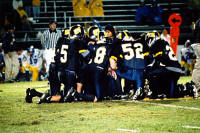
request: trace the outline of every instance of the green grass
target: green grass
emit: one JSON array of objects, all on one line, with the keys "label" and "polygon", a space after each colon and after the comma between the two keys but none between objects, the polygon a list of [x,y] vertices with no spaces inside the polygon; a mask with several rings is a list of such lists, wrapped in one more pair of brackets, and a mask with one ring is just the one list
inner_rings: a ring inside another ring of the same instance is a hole
[{"label": "green grass", "polygon": [[[42,104],[40,105],[36,104],[37,98],[34,98],[32,104],[25,103],[25,92],[26,88],[31,87],[36,87],[40,91],[44,92],[48,87],[46,82],[23,82],[19,83],[0,84],[0,133],[27,133],[31,132],[42,133],[112,133],[122,133],[126,131],[118,131],[117,128],[126,129],[134,129],[138,132],[145,133],[162,133],[173,132],[177,133],[200,132],[200,129],[187,129],[182,126],[193,126],[200,127],[200,110],[185,109],[168,107],[157,105],[146,104],[146,102],[142,103],[136,103],[124,101],[105,101],[98,103],[79,102],[75,103],[60,103]],[[188,107],[194,107],[200,109],[200,100],[186,99],[178,100],[177,99],[168,101],[167,100],[159,101],[148,101],[150,102],[173,105]],[[184,83],[191,80],[191,77],[181,77],[178,83]]]}]

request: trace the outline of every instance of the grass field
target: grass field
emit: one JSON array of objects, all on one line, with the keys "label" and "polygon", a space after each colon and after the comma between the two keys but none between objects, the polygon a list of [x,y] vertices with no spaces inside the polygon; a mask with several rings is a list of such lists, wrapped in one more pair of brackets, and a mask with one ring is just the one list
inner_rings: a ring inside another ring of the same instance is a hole
[{"label": "grass field", "polygon": [[[105,101],[97,103],[78,102],[74,103],[62,103],[40,104],[41,105],[36,104],[37,98],[34,98],[32,104],[25,103],[25,90],[29,87],[34,87],[38,90],[44,92],[48,87],[46,82],[23,82],[19,83],[0,84],[0,133],[27,133],[31,132],[42,133],[124,133],[129,132],[152,133],[165,133],[169,132],[180,133],[196,133],[200,132],[200,99],[194,100],[192,98],[152,101],[141,101],[137,102],[127,101]],[[191,77],[181,77],[178,83],[184,83],[191,80]]]}]

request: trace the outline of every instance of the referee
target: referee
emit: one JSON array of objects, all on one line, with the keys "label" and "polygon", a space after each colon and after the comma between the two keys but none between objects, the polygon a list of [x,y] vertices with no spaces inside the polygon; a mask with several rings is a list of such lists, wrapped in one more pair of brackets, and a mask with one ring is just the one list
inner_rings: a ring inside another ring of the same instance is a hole
[{"label": "referee", "polygon": [[56,22],[54,21],[50,21],[49,25],[49,29],[44,31],[44,32],[42,36],[42,47],[44,50],[43,56],[44,60],[46,63],[46,72],[48,72],[50,63],[51,63],[55,54],[55,47],[58,40],[61,36],[62,35],[60,30],[57,30],[56,27]]}]

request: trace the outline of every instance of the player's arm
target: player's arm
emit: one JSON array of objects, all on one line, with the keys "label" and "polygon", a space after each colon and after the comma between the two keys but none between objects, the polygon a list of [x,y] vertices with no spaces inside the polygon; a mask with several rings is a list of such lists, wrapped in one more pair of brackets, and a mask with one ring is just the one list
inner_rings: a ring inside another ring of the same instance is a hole
[{"label": "player's arm", "polygon": [[84,58],[88,58],[94,54],[95,50],[94,48],[96,47],[94,47],[95,43],[94,41],[89,41],[87,45],[87,49],[86,47],[84,48],[79,50],[79,54],[81,54]]}]

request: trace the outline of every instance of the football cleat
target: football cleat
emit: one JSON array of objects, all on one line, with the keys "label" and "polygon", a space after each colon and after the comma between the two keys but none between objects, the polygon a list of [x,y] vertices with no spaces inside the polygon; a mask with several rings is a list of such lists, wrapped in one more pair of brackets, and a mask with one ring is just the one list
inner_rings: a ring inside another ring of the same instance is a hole
[{"label": "football cleat", "polygon": [[32,102],[31,89],[30,88],[26,89],[26,94],[25,101],[28,103],[32,103]]},{"label": "football cleat", "polygon": [[121,98],[119,99],[124,100],[128,100],[129,99],[129,95],[121,95]]},{"label": "football cleat", "polygon": [[138,100],[142,93],[142,88],[138,88],[132,98],[132,100]]},{"label": "football cleat", "polygon": [[134,90],[130,90],[129,95],[130,98],[132,98],[134,94]]},{"label": "football cleat", "polygon": [[38,104],[45,103],[49,103],[51,99],[50,90],[48,89],[40,98],[38,102],[37,101]]},{"label": "football cleat", "polygon": [[72,102],[73,100],[73,98],[75,94],[76,90],[74,89],[73,88],[72,86],[71,90],[70,88],[67,94],[64,98],[64,102]]},{"label": "football cleat", "polygon": [[198,99],[198,91],[193,81],[189,82],[188,81],[185,85],[185,86],[187,90],[187,95],[188,93],[191,97],[192,95],[194,99]]},{"label": "football cleat", "polygon": [[193,97],[194,99],[198,99],[198,91],[195,85],[193,83],[192,87],[193,85]]}]

